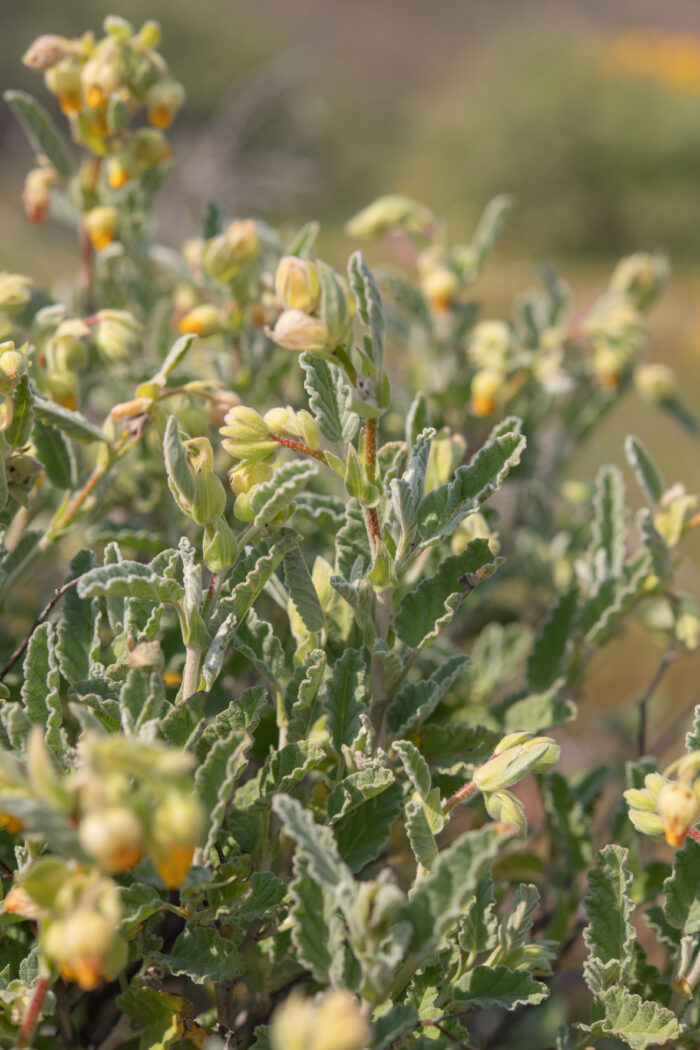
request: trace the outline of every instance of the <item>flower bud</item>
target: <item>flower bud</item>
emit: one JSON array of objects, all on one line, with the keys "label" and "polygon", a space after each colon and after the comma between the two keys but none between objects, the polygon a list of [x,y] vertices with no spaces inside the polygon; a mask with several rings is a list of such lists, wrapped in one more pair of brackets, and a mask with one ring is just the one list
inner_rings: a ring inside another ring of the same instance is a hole
[{"label": "flower bud", "polygon": [[110,245],[114,239],[119,223],[119,213],[115,207],[102,205],[91,209],[86,215],[84,220],[86,229],[91,242],[96,251],[101,251]]},{"label": "flower bud", "polygon": [[236,538],[231,528],[223,517],[219,516],[213,522],[206,525],[203,541],[203,559],[210,572],[217,573],[234,564],[238,551]]},{"label": "flower bud", "polygon": [[493,757],[473,773],[473,780],[482,792],[501,791],[512,786],[531,772],[543,772],[557,762],[561,750],[552,738],[538,737],[527,739],[520,743],[509,743],[515,736],[511,734],[500,742]]},{"label": "flower bud", "polygon": [[86,103],[90,108],[99,109],[105,106],[110,96],[116,92],[120,85],[121,78],[119,69],[113,50],[107,50],[94,58],[89,60],[82,69],[81,80],[83,93]]},{"label": "flower bud", "polygon": [[620,292],[630,298],[637,309],[645,311],[657,297],[670,276],[670,269],[667,258],[660,253],[652,254],[640,252],[622,259],[617,265],[612,275],[610,283],[611,289]]},{"label": "flower bud", "polygon": [[320,303],[320,287],[317,274],[313,263],[293,256],[287,256],[279,260],[275,277],[275,288],[278,296],[285,309],[296,309],[305,314],[312,314]]},{"label": "flower bud", "polygon": [[0,276],[0,311],[9,314],[20,313],[30,300],[32,282],[30,278],[17,274],[2,272]]},{"label": "flower bud", "polygon": [[63,59],[76,53],[76,44],[65,37],[53,34],[46,34],[38,37],[30,46],[22,57],[23,64],[31,69],[44,71],[53,67]]},{"label": "flower bud", "polygon": [[356,997],[344,989],[335,989],[327,994],[318,1006],[310,1050],[361,1050],[368,1042],[370,1034],[365,1016]]},{"label": "flower bud", "polygon": [[252,461],[267,459],[279,446],[270,436],[269,427],[256,411],[243,405],[239,405],[230,410],[225,419],[225,426],[221,428],[220,433],[225,439],[222,443],[225,450],[234,458]]},{"label": "flower bud", "polygon": [[180,83],[170,79],[163,79],[152,86],[146,96],[146,102],[149,122],[158,129],[165,130],[170,126],[175,115],[182,105],[185,97],[184,89]]},{"label": "flower bud", "polygon": [[89,328],[81,321],[77,319],[68,319],[59,324],[53,336],[47,341],[45,349],[46,358],[52,369],[62,373],[78,372],[88,364],[88,353],[84,341],[89,334]]},{"label": "flower bud", "polygon": [[506,365],[513,346],[512,333],[509,324],[498,320],[487,320],[477,324],[472,332],[467,351],[468,358],[479,368],[502,371]]},{"label": "flower bud", "polygon": [[71,59],[65,59],[47,70],[45,74],[45,82],[48,89],[57,97],[61,109],[66,115],[76,113],[80,110],[82,101],[81,92],[81,66],[75,61]]},{"label": "flower bud", "polygon": [[179,331],[183,334],[194,334],[205,337],[217,334],[225,328],[225,319],[219,310],[211,304],[201,304],[188,312],[179,322]]},{"label": "flower bud", "polygon": [[267,482],[272,476],[272,470],[269,465],[263,462],[248,461],[229,472],[229,479],[233,492],[238,495],[252,491],[257,485]]},{"label": "flower bud", "polygon": [[637,392],[644,400],[655,403],[661,403],[666,402],[674,398],[677,392],[677,385],[676,376],[672,368],[662,363],[651,363],[637,366],[634,373],[634,382]]},{"label": "flower bud", "polygon": [[17,915],[23,918],[36,920],[41,917],[43,910],[39,903],[38,905],[22,885],[14,885],[8,892],[3,902],[4,912]]},{"label": "flower bud", "polygon": [[225,233],[226,238],[232,247],[241,266],[247,266],[256,260],[260,252],[260,237],[254,220],[246,219],[237,219],[230,224]]},{"label": "flower bud", "polygon": [[125,806],[114,806],[101,810],[96,810],[87,814],[80,823],[79,836],[82,847],[105,870],[111,873],[124,871],[135,866],[141,858],[143,833],[141,823],[133,811]]},{"label": "flower bud", "polygon": [[319,446],[319,429],[317,423],[307,410],[296,412],[289,406],[285,408],[281,407],[270,409],[265,415],[263,419],[269,431],[274,434],[292,439],[299,439],[308,446],[316,450]]},{"label": "flower bud", "polygon": [[167,888],[172,889],[179,887],[185,879],[191,865],[195,848],[199,845],[204,825],[204,817],[200,803],[192,796],[172,793],[157,808],[154,815],[149,846],[151,854],[159,874]]},{"label": "flower bud", "polygon": [[355,215],[346,225],[347,236],[362,238],[376,238],[394,230],[400,230],[409,234],[424,234],[434,223],[434,216],[428,208],[402,195],[386,195],[379,198]]},{"label": "flower bud", "polygon": [[96,316],[98,321],[93,330],[93,337],[96,347],[107,361],[127,361],[133,358],[141,347],[143,338],[143,327],[128,311],[106,309],[99,311]]},{"label": "flower bud", "polygon": [[160,25],[154,20],[147,20],[137,34],[137,40],[145,47],[151,49],[158,47],[161,40],[161,32]]},{"label": "flower bud", "polygon": [[287,309],[281,314],[272,330],[265,328],[266,332],[271,339],[283,348],[299,352],[303,351],[314,352],[328,349],[330,345],[329,334],[322,320],[308,315],[297,309]]},{"label": "flower bud", "polygon": [[33,168],[26,174],[22,196],[23,204],[27,217],[31,222],[40,223],[44,221],[51,202],[51,188],[55,183],[57,176],[55,170],[51,168]]},{"label": "flower bud", "polygon": [[171,156],[171,151],[166,139],[162,132],[154,128],[140,128],[134,135],[130,143],[130,152],[137,164],[144,169],[148,170],[163,162]]},{"label": "flower bud", "polygon": [[675,847],[681,846],[689,830],[696,822],[700,816],[700,798],[696,792],[690,788],[678,783],[667,783],[659,791],[657,799],[657,810],[661,820],[667,843]]},{"label": "flower bud", "polygon": [[109,186],[113,189],[120,189],[125,185],[134,177],[135,173],[132,158],[127,154],[109,156],[107,163],[107,176]]},{"label": "flower bud", "polygon": [[472,377],[471,386],[471,410],[475,416],[484,417],[493,413],[498,403],[498,399],[505,382],[504,377],[500,372],[488,369],[481,369]]},{"label": "flower bud", "polygon": [[503,790],[499,791],[491,791],[484,793],[484,805],[490,817],[498,823],[515,826],[520,836],[524,837],[527,831],[527,821],[523,804],[515,795],[508,791]]},{"label": "flower bud", "polygon": [[432,307],[437,310],[447,310],[453,303],[460,292],[460,283],[457,274],[444,263],[436,263],[424,272],[421,278],[421,291]]},{"label": "flower bud", "polygon": [[202,265],[205,272],[211,279],[220,283],[226,283],[232,280],[239,273],[241,265],[236,256],[235,250],[224,234],[220,234],[207,241],[202,256]]},{"label": "flower bud", "polygon": [[83,990],[91,990],[99,984],[116,934],[115,925],[99,912],[85,909],[79,909],[63,919],[51,922],[44,938],[44,949],[48,957],[55,963],[63,979],[77,983]]},{"label": "flower bud", "polygon": [[315,1025],[317,1009],[312,1000],[303,997],[297,992],[292,992],[285,1001],[276,1008],[272,1016],[269,1031],[269,1039],[272,1050],[310,1050]]},{"label": "flower bud", "polygon": [[218,428],[222,427],[225,422],[225,418],[230,409],[241,404],[240,399],[234,391],[228,390],[222,390],[217,392],[207,403],[207,410],[212,423]]},{"label": "flower bud", "polygon": [[212,446],[206,436],[185,441],[184,446],[190,471],[195,483],[192,504],[186,512],[199,524],[208,524],[223,514],[226,502],[226,495],[224,486],[214,471]]}]

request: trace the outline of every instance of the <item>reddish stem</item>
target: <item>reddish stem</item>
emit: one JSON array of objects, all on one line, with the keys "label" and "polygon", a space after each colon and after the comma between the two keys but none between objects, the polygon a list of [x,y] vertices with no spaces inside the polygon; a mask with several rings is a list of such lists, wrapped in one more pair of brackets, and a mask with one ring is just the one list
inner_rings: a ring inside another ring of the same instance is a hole
[{"label": "reddish stem", "polygon": [[447,801],[444,808],[447,813],[460,802],[466,799],[476,791],[477,787],[474,781],[469,781],[454,793]]},{"label": "reddish stem", "polygon": [[49,986],[49,980],[45,977],[38,977],[32,997],[23,1022],[18,1035],[16,1046],[19,1048],[26,1046],[30,1043],[39,1019],[44,1000]]},{"label": "reddish stem", "polygon": [[694,827],[689,829],[688,836],[697,842],[700,842],[700,830]]},{"label": "reddish stem", "polygon": [[270,433],[269,437],[281,446],[310,456],[325,464],[326,460],[323,453],[313,449],[303,443],[280,437],[274,433]]},{"label": "reddish stem", "polygon": [[376,452],[377,430],[377,420],[367,420],[365,424],[365,467],[368,479],[371,483],[375,483],[376,471]]}]

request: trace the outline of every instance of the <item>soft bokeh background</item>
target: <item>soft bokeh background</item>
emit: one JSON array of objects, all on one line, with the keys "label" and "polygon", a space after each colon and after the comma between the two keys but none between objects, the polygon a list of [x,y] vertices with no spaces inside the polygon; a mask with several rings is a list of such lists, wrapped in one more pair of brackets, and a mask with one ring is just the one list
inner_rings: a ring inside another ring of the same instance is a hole
[{"label": "soft bokeh background", "polygon": [[[19,64],[23,49],[42,31],[76,35],[113,11],[138,23],[153,16],[163,23],[163,53],[188,91],[188,105],[176,124],[176,165],[161,205],[162,239],[175,245],[197,228],[205,200],[215,198],[232,214],[255,214],[273,221],[324,220],[323,253],[342,264],[342,223],[359,207],[383,192],[404,192],[423,200],[445,216],[456,239],[467,235],[486,200],[500,191],[511,192],[517,203],[505,237],[475,294],[486,303],[485,315],[507,315],[511,298],[534,282],[536,261],[545,258],[566,275],[583,306],[600,291],[617,256],[643,248],[666,248],[675,267],[671,286],[653,315],[653,357],[677,368],[687,404],[700,414],[700,7],[691,0],[473,0],[237,0],[0,0],[0,87],[25,87],[49,102],[39,78]],[[0,111],[0,264],[47,282],[55,272],[70,274],[75,263],[74,244],[60,229],[28,226],[18,200],[31,153],[5,106]],[[584,767],[601,752],[597,729],[606,721],[618,725],[617,746],[629,745],[630,697],[643,693],[661,654],[632,631],[601,653],[581,708],[595,714],[571,730],[570,762]],[[700,489],[700,441],[629,397],[583,452],[577,471],[588,477],[603,460],[621,464],[624,433],[637,432],[652,449],[668,480],[681,479],[692,490]],[[700,658],[687,656],[670,669],[650,711],[650,743],[672,746],[689,710],[700,698]],[[700,542],[686,545],[685,587],[700,597]]]}]

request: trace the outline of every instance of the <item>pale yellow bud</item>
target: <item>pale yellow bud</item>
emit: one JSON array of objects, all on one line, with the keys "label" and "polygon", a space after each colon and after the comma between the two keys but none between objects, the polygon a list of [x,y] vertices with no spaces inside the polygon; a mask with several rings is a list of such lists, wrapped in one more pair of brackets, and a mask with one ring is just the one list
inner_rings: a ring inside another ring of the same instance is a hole
[{"label": "pale yellow bud", "polygon": [[194,334],[202,336],[210,336],[221,332],[225,326],[225,319],[221,313],[215,306],[208,304],[201,304],[188,312],[179,322],[179,331],[183,334]]},{"label": "pale yellow bud", "polygon": [[149,90],[146,97],[146,103],[150,123],[155,127],[163,130],[169,127],[175,115],[182,105],[185,97],[184,89],[180,83],[170,79],[163,79],[152,86]]},{"label": "pale yellow bud", "polygon": [[460,284],[457,274],[446,265],[441,263],[434,266],[424,273],[421,279],[421,289],[425,297],[436,310],[446,310],[451,306],[459,294]]},{"label": "pale yellow bud", "polygon": [[662,822],[666,840],[671,845],[676,847],[682,844],[690,828],[700,818],[700,799],[695,791],[678,783],[670,783],[663,786],[659,792],[657,799],[657,810]]},{"label": "pale yellow bud", "polygon": [[358,999],[348,991],[343,989],[336,989],[325,996],[318,1007],[310,1046],[310,1050],[361,1050],[368,1043],[370,1034],[366,1018],[361,1009]]},{"label": "pale yellow bud", "polygon": [[634,374],[635,387],[640,396],[650,402],[662,402],[670,400],[676,395],[677,389],[676,375],[671,367],[661,363],[642,364],[636,368]]},{"label": "pale yellow bud", "polygon": [[99,912],[80,909],[63,919],[51,923],[44,940],[45,952],[57,966],[64,979],[77,983],[83,990],[91,990],[99,984],[116,932],[114,925]]},{"label": "pale yellow bud", "polygon": [[286,256],[281,259],[278,265],[275,277],[275,286],[278,297],[285,309],[296,309],[305,314],[312,314],[319,304],[320,298],[320,287],[315,267],[312,262],[291,256]]},{"label": "pale yellow bud", "polygon": [[500,372],[489,369],[482,369],[473,376],[471,383],[471,408],[474,415],[481,417],[488,416],[495,410],[505,383],[505,378]]},{"label": "pale yellow bud", "polygon": [[141,823],[133,811],[125,806],[114,806],[101,810],[97,810],[87,814],[81,822],[79,830],[79,838],[84,850],[105,870],[112,873],[124,871],[135,866],[141,858],[143,834]]},{"label": "pale yellow bud", "polygon": [[86,229],[91,242],[96,251],[101,251],[110,245],[114,239],[119,223],[119,213],[115,207],[103,205],[91,209],[86,215],[84,220]]},{"label": "pale yellow bud", "polygon": [[306,351],[313,352],[327,349],[329,344],[329,335],[324,323],[319,319],[308,315],[297,309],[288,309],[281,314],[272,330],[266,329],[268,336],[279,345],[286,349],[299,352]]},{"label": "pale yellow bud", "polygon": [[10,314],[20,313],[30,300],[32,282],[30,278],[17,274],[2,272],[0,276],[0,311]]}]

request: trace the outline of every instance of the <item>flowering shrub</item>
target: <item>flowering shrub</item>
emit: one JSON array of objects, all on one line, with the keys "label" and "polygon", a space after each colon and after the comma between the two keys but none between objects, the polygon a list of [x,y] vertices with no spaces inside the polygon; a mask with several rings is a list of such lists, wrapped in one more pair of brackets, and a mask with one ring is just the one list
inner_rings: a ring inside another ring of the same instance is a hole
[{"label": "flowering shrub", "polygon": [[[429,209],[400,196],[383,197],[350,220],[349,237],[402,236],[415,245],[415,274],[370,270],[356,249],[343,275],[314,255],[315,223],[288,237],[251,218],[224,219],[214,204],[180,255],[154,242],[150,210],[171,155],[163,133],[184,98],[157,51],[159,29],[108,18],[103,39],[41,36],[26,53],[67,116],[80,163],[43,106],[25,93],[7,95],[38,156],[25,188],[25,207],[33,222],[53,213],[76,228],[80,262],[75,300],[62,302],[17,273],[0,277],[1,598],[7,610],[26,601],[27,580],[66,575],[0,670],[0,857],[3,873],[0,1039],[7,1047],[247,1047],[300,1050],[506,1045],[511,1018],[537,1029],[533,1044],[574,1049],[613,1039],[640,1049],[652,1044],[696,1045],[699,1036],[700,900],[700,708],[685,755],[661,774],[646,752],[644,717],[626,772],[628,812],[594,833],[593,809],[616,770],[603,764],[574,779],[558,772],[557,728],[572,720],[592,656],[634,615],[667,645],[654,685],[673,656],[698,645],[700,613],[675,580],[679,546],[699,520],[697,497],[666,483],[641,441],[630,435],[624,449],[645,503],[630,526],[622,472],[605,466],[592,483],[568,477],[572,454],[627,387],[692,428],[669,369],[646,361],[645,315],[667,277],[664,258],[642,254],[623,260],[588,315],[573,314],[564,282],[545,269],[542,289],[518,299],[513,322],[481,318],[469,294],[504,221],[508,200],[493,200],[469,243],[453,245]],[[566,1019],[556,977],[582,932],[590,1006]],[[632,923],[640,908],[660,947],[650,964]],[[680,851],[650,862],[640,833],[665,840]]]}]

